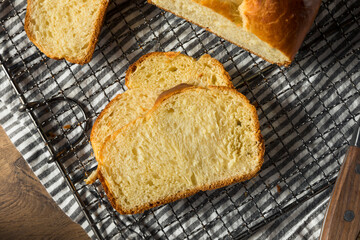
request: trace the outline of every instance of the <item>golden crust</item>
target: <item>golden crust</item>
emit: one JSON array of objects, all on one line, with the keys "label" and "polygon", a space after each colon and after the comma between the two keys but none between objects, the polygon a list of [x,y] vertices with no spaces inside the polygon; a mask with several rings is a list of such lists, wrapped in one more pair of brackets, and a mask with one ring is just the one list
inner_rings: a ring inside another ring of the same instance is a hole
[{"label": "golden crust", "polygon": [[[260,126],[255,108],[244,95],[232,88],[224,87],[211,86],[207,89],[219,89],[222,91],[230,91],[237,94],[241,98],[249,105],[254,119],[256,119],[254,128],[258,130],[256,134],[256,138],[259,144],[259,152],[257,165],[253,171],[247,174],[227,179],[210,184],[205,185],[179,192],[175,194],[156,201],[147,203],[141,206],[138,206],[132,209],[126,209],[116,202],[116,200],[110,188],[108,183],[101,172],[101,164],[99,161],[98,172],[98,178],[104,189],[112,206],[121,214],[134,214],[141,213],[154,207],[169,203],[192,195],[200,191],[205,191],[224,187],[234,183],[248,180],[254,177],[261,168],[265,151],[264,141],[260,131]],[[167,91],[166,94],[160,95],[153,107],[144,117],[151,115],[159,106],[162,102],[174,95],[179,94],[185,91],[196,91],[199,89],[206,89],[204,88],[185,84],[181,84]],[[125,128],[135,123],[136,119],[134,122],[130,123],[117,131],[106,139],[106,142],[112,140]],[[103,148],[100,155],[103,159]],[[137,119],[143,118],[141,116]]]},{"label": "golden crust", "polygon": [[56,60],[60,60],[64,59],[72,63],[76,64],[80,64],[82,65],[90,62],[96,46],[103,22],[104,22],[105,15],[109,0],[102,0],[100,11],[98,18],[91,34],[90,43],[86,50],[87,54],[84,57],[80,58],[79,57],[75,58],[70,57],[60,58],[56,56],[43,47],[36,39],[29,27],[30,21],[30,17],[32,13],[32,6],[33,0],[27,0],[27,6],[25,20],[24,29],[30,41],[42,52],[48,57]]},{"label": "golden crust", "polygon": [[241,26],[242,24],[242,20],[237,8],[238,8],[238,3],[235,2],[230,0],[221,0],[223,1],[215,0],[192,0],[195,2],[206,7],[211,9],[221,15],[225,17],[236,24],[236,25]]},{"label": "golden crust", "polygon": [[[148,3],[152,4],[160,8],[203,28],[219,37],[224,39],[229,42],[240,47],[249,52],[260,57],[269,62],[281,66],[289,66],[294,58],[308,32],[312,25],[321,4],[321,0],[268,0],[264,1],[260,0],[244,0],[241,5],[243,21],[245,21],[245,27],[263,41],[282,52],[288,57],[289,61],[279,62],[275,62],[245,47],[235,43],[224,36],[221,36],[210,29],[182,16],[177,15],[169,9],[166,9],[156,5],[152,0],[148,0]],[[232,21],[239,26],[241,21],[234,17],[230,10],[233,7],[218,0],[192,0],[195,2],[209,8]],[[273,10],[271,15],[268,15],[269,11],[264,5],[268,4]],[[283,11],[286,13],[278,19],[279,15]],[[220,6],[224,6],[223,10],[215,9]],[[287,8],[281,8],[286,4]],[[257,8],[252,7],[257,5]]]},{"label": "golden crust", "polygon": [[[149,58],[156,56],[165,56],[169,58],[170,59],[176,58],[177,56],[181,55],[188,58],[193,58],[189,56],[182,54],[179,52],[152,52],[144,55],[131,65],[129,67],[126,72],[125,81],[125,85],[130,89],[132,88],[130,79],[132,74],[135,72],[138,66]],[[228,73],[220,62],[214,58],[212,58],[209,54],[205,54],[200,58],[210,58],[212,62],[213,65],[215,65],[221,69],[223,75],[226,76],[226,81],[227,79],[226,85],[227,87],[234,88],[230,75]]]},{"label": "golden crust", "polygon": [[229,42],[240,47],[249,52],[262,58],[272,64],[276,64],[280,66],[289,66],[291,63],[291,61],[287,61],[282,63],[276,63],[266,58],[265,57],[253,52],[253,51],[231,41],[225,37],[220,35],[216,33],[211,31],[212,30],[207,27],[203,26],[186,18],[182,16],[180,16],[171,11],[171,10],[160,7],[155,4],[150,0],[148,0],[148,3],[152,4],[158,7],[159,8],[164,10],[184,19],[189,22],[203,28],[207,31]]},{"label": "golden crust", "polygon": [[257,0],[244,0],[241,6],[242,17],[245,18],[245,28],[267,43],[274,48],[278,49],[292,60],[296,54],[313,23],[319,8],[321,4],[321,0]]}]

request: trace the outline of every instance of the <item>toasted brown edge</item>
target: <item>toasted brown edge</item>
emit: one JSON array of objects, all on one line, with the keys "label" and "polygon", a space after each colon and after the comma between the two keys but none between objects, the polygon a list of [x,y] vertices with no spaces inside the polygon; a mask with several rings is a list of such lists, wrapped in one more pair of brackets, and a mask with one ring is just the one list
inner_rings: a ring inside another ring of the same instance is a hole
[{"label": "toasted brown edge", "polygon": [[[110,189],[106,180],[101,172],[101,165],[99,162],[98,173],[98,178],[102,185],[109,200],[112,205],[119,213],[124,214],[134,214],[141,213],[154,207],[158,206],[179,200],[185,198],[194,194],[200,191],[205,191],[227,186],[234,183],[244,181],[256,176],[262,165],[264,160],[265,147],[263,138],[260,131],[260,126],[255,108],[244,95],[234,89],[226,87],[211,86],[207,89],[219,89],[223,91],[230,91],[235,93],[241,98],[250,106],[254,119],[256,120],[254,128],[258,129],[256,137],[259,143],[259,147],[258,164],[255,168],[254,171],[245,175],[223,180],[214,183],[183,191],[181,191],[174,195],[165,198],[158,201],[150,202],[141,206],[138,206],[132,209],[125,209],[120,206],[116,201]],[[207,88],[197,87],[185,84],[181,84],[167,91],[167,93],[158,98],[154,106],[144,117],[150,116],[152,112],[156,110],[163,101],[174,95],[181,93],[185,91],[201,89],[205,89]],[[134,122],[130,123],[117,131],[112,135],[108,137],[106,141],[113,139],[125,128],[134,123],[136,120]],[[101,152],[101,158],[103,158],[102,151]],[[143,117],[139,117],[139,119]]]},{"label": "toasted brown edge", "polygon": [[110,0],[102,0],[102,3],[100,8],[100,12],[97,20],[92,32],[90,40],[90,43],[87,49],[87,54],[82,58],[71,58],[64,57],[66,58],[61,58],[57,57],[46,49],[41,46],[35,39],[34,35],[32,33],[29,29],[30,20],[30,16],[32,12],[32,0],[28,0],[27,3],[26,13],[25,20],[24,28],[27,35],[30,41],[42,52],[48,57],[56,60],[60,60],[64,59],[72,63],[76,64],[80,64],[82,65],[90,62],[91,59],[94,52],[95,48],[104,20],[106,11],[109,1]]},{"label": "toasted brown edge", "polygon": [[143,62],[147,60],[148,58],[156,56],[165,56],[171,59],[176,57],[180,55],[193,59],[197,62],[200,58],[207,57],[211,58],[213,64],[220,68],[223,74],[226,76],[227,80],[226,86],[232,88],[234,88],[231,78],[229,74],[225,69],[223,65],[216,59],[207,54],[202,55],[199,59],[195,59],[187,55],[183,54],[179,52],[152,52],[144,55],[137,60],[137,61],[130,65],[126,72],[125,81],[125,85],[130,89],[132,88],[130,83],[130,79],[133,72],[134,73],[139,65]]},{"label": "toasted brown edge", "polygon": [[[250,9],[250,13],[254,7],[251,5],[255,3],[259,4],[259,1],[251,0],[242,2],[240,11],[241,17],[246,19],[244,28],[247,29],[264,42],[267,42],[272,48],[281,49],[281,52],[286,56],[292,56],[292,60],[295,57],[301,46],[306,36],[313,24],[321,4],[321,0],[313,0],[308,3],[304,3],[304,0],[294,0],[290,1],[286,0],[275,0],[267,1],[272,5],[276,5],[276,3],[287,2],[291,2],[294,4],[300,4],[300,6],[284,7],[278,7],[279,13],[282,9],[286,9],[286,12],[277,16],[289,16],[285,21],[279,21],[278,19],[266,18],[263,14],[267,15],[268,9],[264,7],[257,11],[257,14],[248,14]],[[252,28],[257,21],[253,16],[260,16],[265,21],[273,23],[275,24],[264,31],[263,24],[258,28]],[[284,34],[279,34],[282,41],[275,40],[278,31],[280,31]],[[275,23],[276,22],[280,23],[280,25]],[[295,26],[299,25],[299,27]]]},{"label": "toasted brown edge", "polygon": [[237,46],[263,59],[272,64],[275,64],[279,66],[283,66],[288,67],[292,62],[296,54],[291,56],[289,56],[283,53],[286,56],[290,59],[290,61],[280,62],[274,62],[264,57],[259,54],[255,53],[252,51],[244,47],[229,40],[225,37],[213,32],[207,27],[205,27],[184,17],[176,14],[170,10],[163,8],[159,6],[152,2],[152,0],[147,0],[148,3],[153,5],[157,7],[173,14],[176,16],[177,16],[184,19],[189,22],[198,26],[204,29],[209,32],[210,32],[219,37]]}]

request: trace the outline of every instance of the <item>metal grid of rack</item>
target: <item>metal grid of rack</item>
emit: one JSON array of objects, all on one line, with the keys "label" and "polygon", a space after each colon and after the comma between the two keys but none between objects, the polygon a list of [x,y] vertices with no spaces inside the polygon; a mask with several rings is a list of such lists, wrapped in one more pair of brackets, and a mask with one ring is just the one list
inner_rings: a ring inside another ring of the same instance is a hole
[{"label": "metal grid of rack", "polygon": [[[2,67],[23,105],[19,111],[26,111],[31,117],[47,149],[53,157],[49,162],[55,162],[85,215],[95,234],[100,239],[109,239],[113,237],[132,238],[147,238],[151,237],[171,239],[175,237],[191,239],[219,237],[246,238],[261,227],[332,185],[335,180],[351,134],[351,128],[359,117],[360,77],[359,73],[360,27],[359,21],[360,5],[356,1],[334,0],[323,1],[320,11],[314,25],[290,68],[274,66],[194,25],[141,1],[129,1],[115,0],[110,2],[105,21],[92,61],[84,66],[74,65],[67,62],[48,59],[28,40],[23,29],[23,23],[26,11],[26,1],[2,0],[0,4],[0,42]],[[259,175],[252,180],[212,191],[202,192],[188,198],[132,216],[120,216],[110,205],[99,183],[88,186],[81,180],[97,167],[89,142],[89,136],[91,125],[107,103],[117,94],[125,91],[124,74],[129,65],[142,55],[152,51],[179,51],[194,57],[208,53],[223,63],[238,90],[249,98],[257,107],[262,132],[266,147],[265,162]]]}]

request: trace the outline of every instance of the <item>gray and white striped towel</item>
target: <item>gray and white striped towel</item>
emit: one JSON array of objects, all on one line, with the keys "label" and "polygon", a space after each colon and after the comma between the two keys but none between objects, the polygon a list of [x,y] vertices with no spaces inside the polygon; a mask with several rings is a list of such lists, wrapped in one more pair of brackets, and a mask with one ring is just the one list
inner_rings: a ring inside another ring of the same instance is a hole
[{"label": "gray and white striped towel", "polygon": [[[110,2],[105,21],[92,61],[84,66],[75,65],[46,58],[28,39],[23,29],[26,6],[25,0],[2,0],[0,4],[0,49],[1,61],[10,76],[0,69],[0,123],[46,189],[65,213],[84,228],[91,238],[96,238],[95,231],[104,239],[131,239],[154,238],[177,239],[228,239],[250,235],[254,239],[315,239],[319,236],[322,222],[331,187],[299,205],[300,200],[312,195],[312,191],[334,179],[338,172],[351,138],[352,128],[359,119],[360,111],[360,65],[359,61],[360,43],[360,2],[355,0],[324,0],[319,13],[293,64],[287,69],[278,67],[244,84],[244,78],[270,65],[264,61],[198,27],[142,1],[115,0]],[[112,209],[98,182],[90,186],[85,185],[82,180],[86,172],[96,167],[85,123],[92,123],[111,98],[125,90],[124,83],[125,69],[142,55],[152,51],[179,51],[196,58],[206,53],[222,62],[240,91],[256,104],[266,147],[265,162],[259,175],[252,180],[216,190],[199,193],[191,197],[132,216],[122,216]],[[62,170],[53,162],[47,163],[51,156],[48,146],[61,153],[60,163]],[[75,99],[85,107],[85,118],[79,106],[72,102],[52,102],[55,97],[65,97]],[[20,97],[27,103],[37,101],[47,104],[23,111],[19,110],[22,105]],[[69,178],[84,206],[80,206],[73,192],[67,185],[63,174]],[[79,144],[75,141],[83,130],[87,134]],[[38,131],[39,126],[47,137],[46,143],[41,137]],[[74,147],[74,151],[63,151],[68,146]],[[288,206],[295,206],[295,210],[287,211]],[[18,86],[19,96],[15,91],[13,85]],[[274,222],[269,220],[279,215]],[[260,226],[260,230],[253,232]]]}]

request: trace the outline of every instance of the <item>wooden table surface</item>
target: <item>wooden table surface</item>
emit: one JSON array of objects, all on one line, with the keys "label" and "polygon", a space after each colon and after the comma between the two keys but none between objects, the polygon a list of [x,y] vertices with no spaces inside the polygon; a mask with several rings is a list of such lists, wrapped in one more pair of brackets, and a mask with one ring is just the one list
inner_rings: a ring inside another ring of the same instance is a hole
[{"label": "wooden table surface", "polygon": [[0,183],[1,181],[0,190],[0,239],[75,239],[80,240],[89,238],[83,229],[77,224],[71,221],[59,208],[46,191],[20,154],[11,142],[1,126],[0,127]]}]

